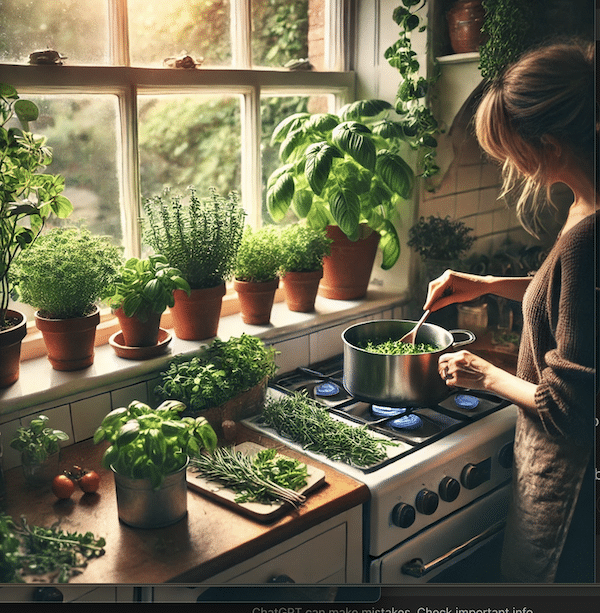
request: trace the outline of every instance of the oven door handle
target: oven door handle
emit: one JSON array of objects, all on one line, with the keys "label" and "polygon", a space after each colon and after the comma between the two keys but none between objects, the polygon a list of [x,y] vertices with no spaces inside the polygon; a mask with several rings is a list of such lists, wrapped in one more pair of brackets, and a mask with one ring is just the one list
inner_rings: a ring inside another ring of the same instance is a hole
[{"label": "oven door handle", "polygon": [[401,570],[402,574],[409,575],[418,578],[422,577],[437,568],[499,532],[505,527],[506,522],[503,520],[491,526],[483,532],[473,537],[464,543],[456,547],[445,554],[426,564],[420,558],[416,558],[402,565]]}]

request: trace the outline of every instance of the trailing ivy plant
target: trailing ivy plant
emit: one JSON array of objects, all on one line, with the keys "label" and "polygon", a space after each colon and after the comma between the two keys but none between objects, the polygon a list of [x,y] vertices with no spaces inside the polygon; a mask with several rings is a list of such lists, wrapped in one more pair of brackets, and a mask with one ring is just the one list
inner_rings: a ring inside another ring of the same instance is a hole
[{"label": "trailing ivy plant", "polygon": [[420,65],[416,53],[412,47],[411,34],[415,31],[423,32],[426,28],[417,12],[426,6],[426,0],[402,0],[402,4],[393,11],[393,19],[401,28],[398,40],[385,51],[384,56],[390,65],[398,70],[402,78],[395,98],[395,109],[401,118],[398,125],[410,146],[419,151],[419,156],[417,173],[426,178],[434,175],[440,170],[436,162],[436,155],[438,124],[427,103],[427,97],[431,87],[437,79],[437,71],[430,79],[419,75]]}]

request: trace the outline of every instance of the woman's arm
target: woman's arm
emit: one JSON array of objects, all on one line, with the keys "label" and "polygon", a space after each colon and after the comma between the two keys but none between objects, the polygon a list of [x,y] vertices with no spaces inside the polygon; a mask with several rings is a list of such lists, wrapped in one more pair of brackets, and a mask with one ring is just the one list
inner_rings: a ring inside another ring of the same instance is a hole
[{"label": "woman's arm", "polygon": [[483,276],[447,270],[444,274],[429,283],[427,297],[423,309],[435,311],[453,303],[468,302],[486,294],[491,294],[517,301],[522,301],[523,296],[531,280],[531,277],[497,277],[489,275]]},{"label": "woman's arm", "polygon": [[538,386],[517,377],[466,350],[440,355],[438,369],[441,377],[445,380],[447,385],[452,387],[456,386],[471,389],[488,391],[518,405],[524,410],[532,415],[537,413],[535,397]]}]

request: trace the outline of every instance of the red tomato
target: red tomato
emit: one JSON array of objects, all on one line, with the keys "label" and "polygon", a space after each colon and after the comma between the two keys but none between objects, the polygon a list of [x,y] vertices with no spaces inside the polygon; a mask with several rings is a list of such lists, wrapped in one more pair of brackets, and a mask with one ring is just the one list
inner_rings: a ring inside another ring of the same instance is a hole
[{"label": "red tomato", "polygon": [[99,487],[100,481],[100,476],[96,472],[92,470],[84,473],[81,477],[77,479],[77,483],[83,492],[88,493],[92,493],[97,491]]},{"label": "red tomato", "polygon": [[57,475],[53,480],[51,488],[56,497],[60,499],[68,499],[72,495],[75,490],[75,486],[73,482],[70,478],[63,474],[61,475]]}]

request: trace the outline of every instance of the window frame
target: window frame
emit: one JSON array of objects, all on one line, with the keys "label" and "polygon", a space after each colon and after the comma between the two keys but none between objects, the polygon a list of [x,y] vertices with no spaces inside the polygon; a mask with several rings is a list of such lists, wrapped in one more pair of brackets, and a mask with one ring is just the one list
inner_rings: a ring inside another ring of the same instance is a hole
[{"label": "window frame", "polygon": [[[129,66],[129,49],[126,2],[122,0],[108,0],[109,50],[111,65],[33,65],[0,63],[2,81],[14,86],[22,97],[35,94],[44,95],[112,94],[118,99],[117,136],[119,145],[118,166],[123,242],[125,256],[141,257],[141,221],[142,201],[138,149],[138,95],[183,94],[204,93],[241,96],[241,200],[248,213],[248,221],[254,227],[260,226],[263,188],[261,174],[261,97],[284,95],[330,95],[332,100],[330,111],[334,112],[355,98],[356,74],[348,69],[347,28],[351,5],[351,0],[325,0],[325,63],[332,69],[324,71],[252,68],[250,43],[251,21],[250,0],[231,0],[232,20],[232,39],[242,43],[232,50],[232,56],[241,67],[184,69]],[[38,357],[41,351],[34,324],[30,322],[31,329],[23,344],[22,359]],[[106,332],[99,335],[97,344],[105,344],[116,323],[110,313],[105,313],[103,325]],[[225,299],[230,303],[224,312],[229,315],[238,308],[233,294]]]}]

